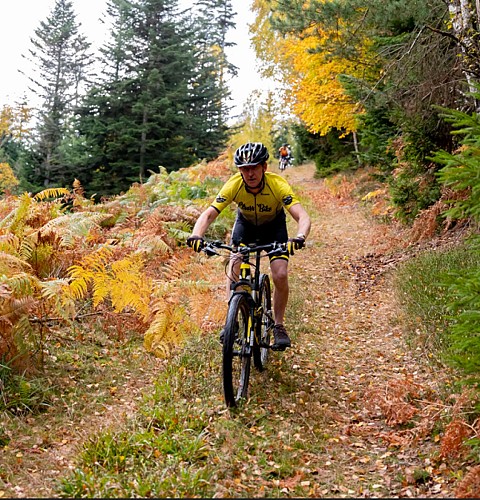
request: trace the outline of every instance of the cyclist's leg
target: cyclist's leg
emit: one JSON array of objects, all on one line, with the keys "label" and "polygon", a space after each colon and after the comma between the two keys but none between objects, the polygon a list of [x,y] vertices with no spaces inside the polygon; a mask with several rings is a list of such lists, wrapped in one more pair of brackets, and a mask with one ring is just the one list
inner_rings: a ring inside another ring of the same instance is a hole
[{"label": "cyclist's leg", "polygon": [[270,267],[274,286],[273,299],[273,309],[275,324],[284,324],[284,318],[287,305],[289,293],[288,272],[288,260],[284,258],[275,258],[270,263]]},{"label": "cyclist's leg", "polygon": [[[273,295],[273,313],[275,322],[274,331],[274,343],[271,347],[275,350],[283,350],[291,345],[290,339],[283,325],[289,294],[288,269],[288,254],[286,251],[283,255],[270,257],[270,266],[274,290]],[[268,235],[271,241],[286,242],[288,238],[285,213],[283,211],[275,220],[272,229],[272,233]]]}]

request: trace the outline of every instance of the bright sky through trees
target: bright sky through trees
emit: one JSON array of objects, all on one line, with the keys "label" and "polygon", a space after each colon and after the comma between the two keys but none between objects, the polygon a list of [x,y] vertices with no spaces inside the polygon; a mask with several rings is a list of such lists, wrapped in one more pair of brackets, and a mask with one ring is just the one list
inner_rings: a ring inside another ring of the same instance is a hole
[{"label": "bright sky through trees", "polygon": [[[12,104],[26,95],[29,100],[33,98],[28,93],[28,78],[18,72],[21,70],[28,74],[32,67],[21,55],[28,55],[28,51],[31,47],[30,38],[34,36],[34,32],[51,12],[55,4],[55,0],[17,0],[3,5],[0,35],[0,45],[2,49],[2,79],[0,85],[0,106],[7,104]],[[233,7],[237,14],[234,19],[237,26],[236,31],[229,34],[229,41],[237,43],[235,47],[227,48],[229,60],[239,68],[238,76],[230,81],[234,108],[231,115],[239,114],[247,98],[253,90],[266,87],[266,82],[260,82],[256,69],[255,55],[249,41],[248,24],[252,22],[253,16],[249,9],[252,1],[244,0],[232,0]],[[95,50],[101,45],[107,29],[99,20],[104,12],[106,4],[106,0],[72,0],[75,11],[81,24],[81,30],[92,44]],[[191,0],[181,0],[180,4],[187,7],[192,5]]]}]

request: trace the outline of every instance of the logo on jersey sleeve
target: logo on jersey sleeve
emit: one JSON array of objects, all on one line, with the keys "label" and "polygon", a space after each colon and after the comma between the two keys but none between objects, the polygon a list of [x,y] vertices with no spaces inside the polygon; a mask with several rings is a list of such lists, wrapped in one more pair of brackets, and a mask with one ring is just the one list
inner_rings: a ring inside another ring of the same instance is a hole
[{"label": "logo on jersey sleeve", "polygon": [[221,204],[225,202],[226,200],[227,199],[221,196],[217,196],[215,200],[217,203]]},{"label": "logo on jersey sleeve", "polygon": [[287,206],[291,204],[293,200],[292,196],[290,195],[286,196],[285,196],[282,201],[283,201],[284,205]]}]

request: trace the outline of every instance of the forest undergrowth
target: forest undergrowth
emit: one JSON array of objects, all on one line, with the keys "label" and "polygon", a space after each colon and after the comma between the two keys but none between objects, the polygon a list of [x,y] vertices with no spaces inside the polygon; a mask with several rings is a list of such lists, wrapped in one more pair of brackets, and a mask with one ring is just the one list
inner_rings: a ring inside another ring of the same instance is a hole
[{"label": "forest undergrowth", "polygon": [[391,282],[392,269],[409,255],[402,235],[392,227],[373,221],[350,195],[352,187],[346,180],[334,189],[313,177],[313,165],[290,168],[283,174],[295,185],[314,221],[307,248],[291,258],[291,296],[286,323],[294,345],[284,353],[275,353],[266,372],[252,374],[250,399],[236,411],[226,411],[222,396],[219,334],[223,308],[223,262],[192,254],[211,278],[206,297],[218,306],[220,313],[205,320],[203,333],[190,335],[164,360],[147,353],[138,334],[113,336],[85,335],[80,347],[67,337],[51,349],[57,371],[49,371],[54,383],[61,388],[61,403],[38,416],[3,416],[2,431],[9,439],[1,443],[0,497],[136,497],[437,497],[468,496],[478,482],[476,463],[462,441],[472,430],[467,418],[472,400],[469,393],[456,391],[455,373],[430,359],[429,353],[406,342]]}]

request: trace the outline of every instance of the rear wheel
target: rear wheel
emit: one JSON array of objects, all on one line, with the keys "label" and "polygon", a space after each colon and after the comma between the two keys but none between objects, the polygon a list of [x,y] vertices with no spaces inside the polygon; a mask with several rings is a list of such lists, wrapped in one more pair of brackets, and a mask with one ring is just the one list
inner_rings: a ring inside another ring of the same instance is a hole
[{"label": "rear wheel", "polygon": [[232,297],[227,314],[227,318],[224,330],[223,353],[223,379],[225,402],[228,407],[234,407],[239,400],[247,398],[249,379],[250,374],[251,354],[249,353],[248,338],[249,308],[248,302],[245,296],[241,294],[237,294]]},{"label": "rear wheel", "polygon": [[263,370],[268,361],[269,350],[269,346],[271,342],[271,337],[274,324],[272,320],[272,309],[271,288],[269,276],[265,274],[260,275],[259,288],[259,302],[262,308],[262,314],[256,325],[256,331],[255,342],[253,351],[254,363],[255,367],[259,370]]}]

